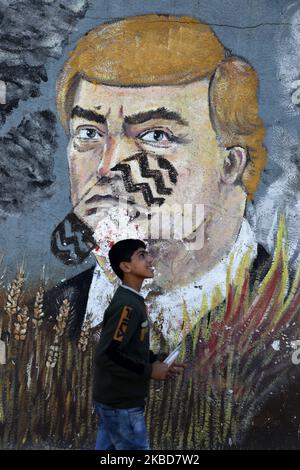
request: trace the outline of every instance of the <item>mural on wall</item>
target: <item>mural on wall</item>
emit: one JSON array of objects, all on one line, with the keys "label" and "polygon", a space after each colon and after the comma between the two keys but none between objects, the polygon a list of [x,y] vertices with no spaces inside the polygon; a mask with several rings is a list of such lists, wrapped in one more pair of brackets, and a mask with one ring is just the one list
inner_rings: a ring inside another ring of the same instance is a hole
[{"label": "mural on wall", "polygon": [[[17,276],[7,285],[4,260],[1,280],[0,355],[0,444],[2,448],[93,448],[96,424],[91,395],[93,351],[100,333],[103,314],[118,282],[107,262],[107,252],[114,242],[122,238],[141,238],[146,240],[155,260],[155,277],[145,285],[144,292],[152,328],[152,348],[167,353],[180,343],[182,360],[186,361],[187,368],[182,376],[151,387],[146,413],[151,447],[157,449],[190,449],[299,447],[300,422],[297,413],[300,331],[300,272],[297,259],[297,235],[292,238],[291,251],[288,234],[297,232],[298,217],[286,212],[284,204],[273,210],[267,190],[256,199],[270,151],[265,141],[267,127],[260,116],[258,74],[250,62],[226,48],[211,27],[197,17],[178,15],[168,14],[139,14],[108,22],[100,21],[86,34],[78,34],[58,74],[56,89],[57,112],[68,139],[67,149],[71,205],[61,218],[56,217],[49,239],[49,250],[65,269],[81,268],[66,280],[48,286],[44,275],[38,288],[25,289],[26,271],[22,264],[16,265]],[[2,122],[24,100],[38,96],[41,79],[47,81],[46,60],[59,58],[70,34],[92,3],[78,0],[70,2],[41,2],[35,22],[40,24],[38,34],[32,23],[33,2],[9,2],[2,15],[7,17],[3,48],[11,61],[3,59],[0,78],[5,89],[5,104],[1,105]],[[52,198],[55,191],[54,154],[58,146],[59,124],[52,109],[45,108],[25,115],[2,139],[0,212],[6,219]],[[280,189],[288,202],[298,195],[288,180]],[[269,230],[273,227],[273,243],[263,240],[263,230]],[[262,207],[271,208],[269,224],[262,220]],[[96,261],[86,270],[85,263],[90,259]],[[30,40],[25,32],[35,30]],[[293,3],[293,15],[298,11]]]}]

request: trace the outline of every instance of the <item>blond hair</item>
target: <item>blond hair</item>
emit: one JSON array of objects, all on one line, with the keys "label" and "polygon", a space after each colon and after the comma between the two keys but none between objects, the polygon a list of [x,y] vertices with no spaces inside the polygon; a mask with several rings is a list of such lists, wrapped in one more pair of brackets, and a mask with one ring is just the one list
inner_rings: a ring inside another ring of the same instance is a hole
[{"label": "blond hair", "polygon": [[258,115],[257,88],[257,78],[255,70],[244,60],[234,56],[226,58],[223,46],[208,26],[194,18],[150,14],[129,18],[98,26],[81,38],[65,63],[57,84],[57,106],[63,126],[67,132],[74,96],[79,81],[82,77],[92,83],[126,87],[141,86],[162,86],[186,84],[206,78],[210,79],[209,99],[212,124],[220,142],[224,147],[241,146],[248,150],[248,163],[242,178],[242,182],[248,197],[252,198],[258,186],[261,172],[266,163],[266,151],[263,145],[265,130],[262,122]]}]

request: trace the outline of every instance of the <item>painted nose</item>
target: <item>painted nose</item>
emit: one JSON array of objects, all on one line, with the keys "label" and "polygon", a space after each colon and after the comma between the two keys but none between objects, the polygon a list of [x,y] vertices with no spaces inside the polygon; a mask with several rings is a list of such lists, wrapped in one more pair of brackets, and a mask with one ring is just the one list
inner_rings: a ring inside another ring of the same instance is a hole
[{"label": "painted nose", "polygon": [[98,167],[97,173],[100,177],[107,176],[112,168],[120,162],[125,159],[134,154],[137,150],[136,145],[130,141],[128,137],[117,138],[119,137],[109,136],[104,149],[102,159]]}]

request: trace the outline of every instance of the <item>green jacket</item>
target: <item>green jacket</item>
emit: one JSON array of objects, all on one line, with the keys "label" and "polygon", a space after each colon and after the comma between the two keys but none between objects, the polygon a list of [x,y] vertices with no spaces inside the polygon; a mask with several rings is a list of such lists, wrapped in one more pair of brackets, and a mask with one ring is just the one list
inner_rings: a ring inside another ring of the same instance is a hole
[{"label": "green jacket", "polygon": [[100,339],[96,347],[93,397],[95,401],[117,408],[131,408],[144,406],[148,392],[152,368],[151,363],[155,361],[156,357],[149,348],[149,324],[144,299],[136,293],[120,286],[115,293],[104,315]]}]

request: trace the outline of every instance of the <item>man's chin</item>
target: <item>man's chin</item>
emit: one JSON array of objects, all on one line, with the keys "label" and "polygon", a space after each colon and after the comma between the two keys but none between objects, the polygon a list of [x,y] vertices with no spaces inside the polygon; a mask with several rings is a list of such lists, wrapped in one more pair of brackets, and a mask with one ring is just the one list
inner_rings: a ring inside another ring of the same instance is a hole
[{"label": "man's chin", "polygon": [[79,217],[86,226],[95,233],[95,232],[103,220],[107,217],[109,213],[109,209],[106,208],[105,211],[92,213],[89,215],[84,214],[80,214]]}]

